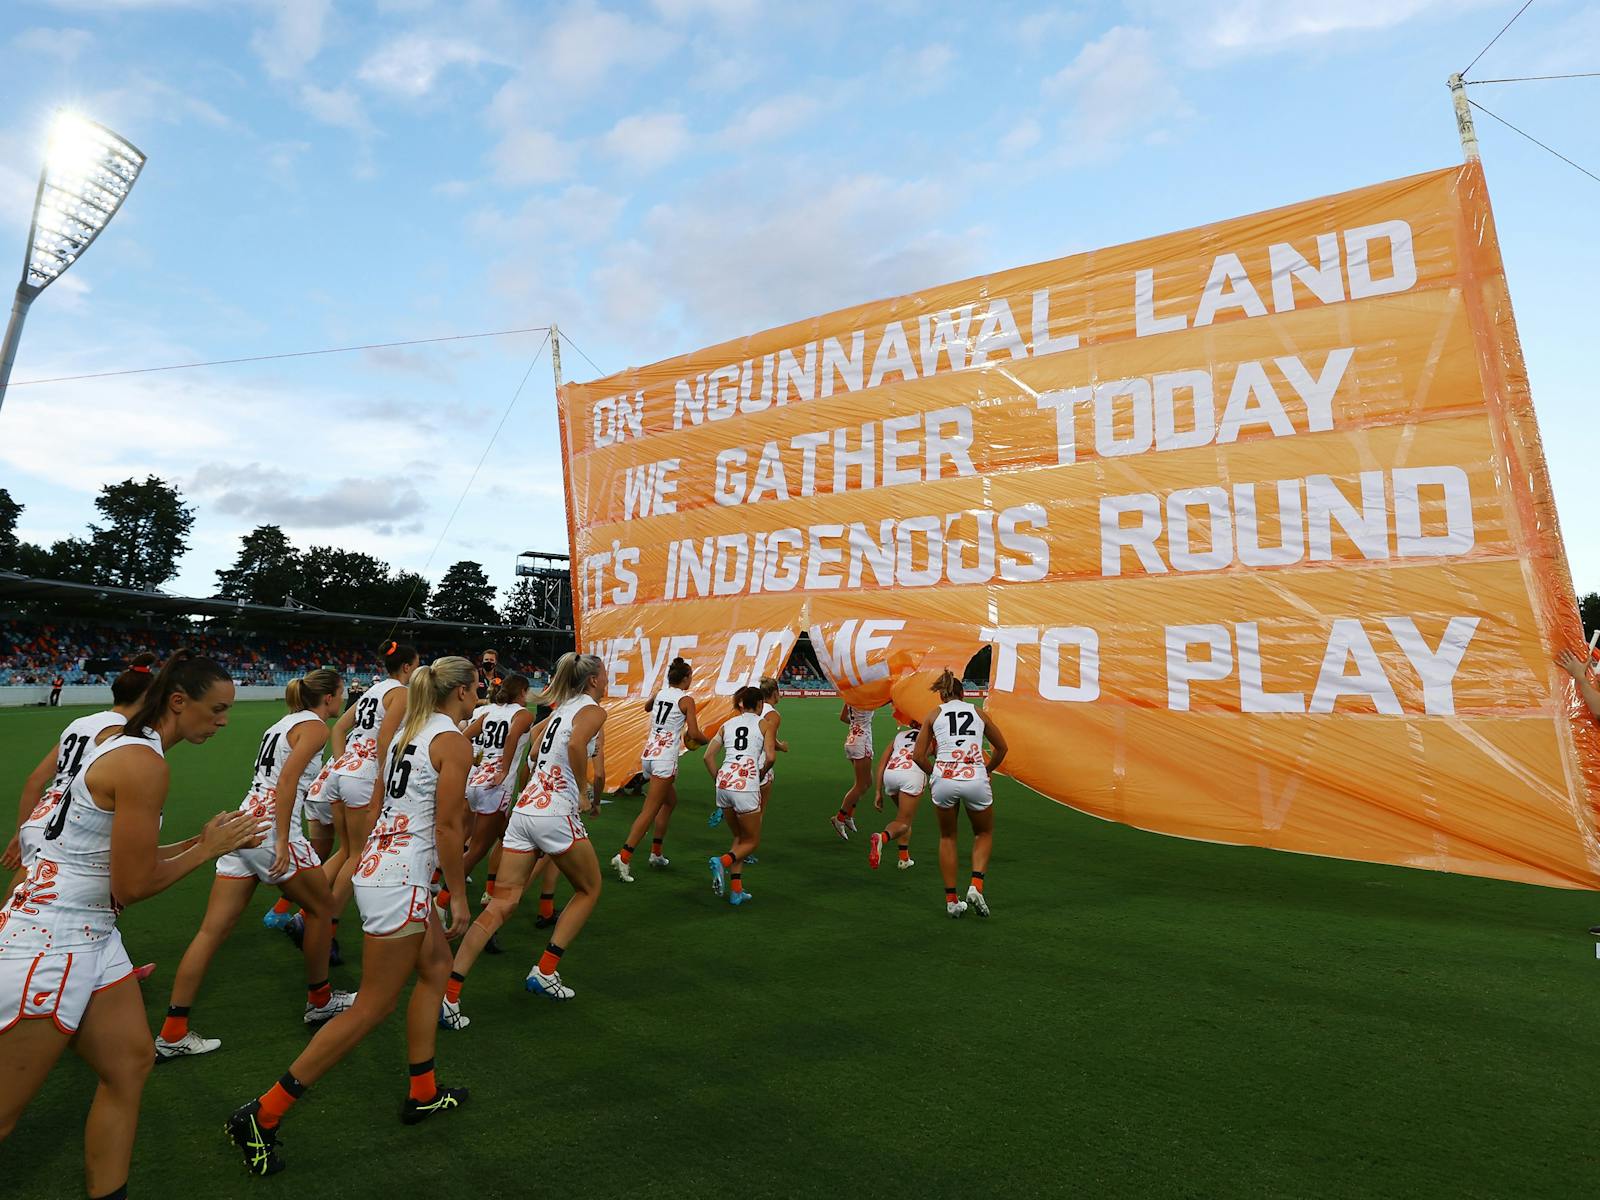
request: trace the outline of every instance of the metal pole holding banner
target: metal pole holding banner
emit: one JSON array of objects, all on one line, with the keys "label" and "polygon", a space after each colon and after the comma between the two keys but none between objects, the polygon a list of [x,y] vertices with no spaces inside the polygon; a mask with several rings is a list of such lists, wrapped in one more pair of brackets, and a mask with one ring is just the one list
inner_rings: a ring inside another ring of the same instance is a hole
[{"label": "metal pole holding banner", "polygon": [[[565,499],[569,547],[569,577],[572,601],[572,624],[575,650],[581,651],[581,620],[579,613],[581,595],[580,572],[573,516],[572,473],[568,468],[565,472],[568,490]],[[560,349],[559,325],[552,323],[550,327],[550,340],[558,425],[563,460],[567,460],[571,452],[566,425],[561,413],[560,391],[563,383]]]},{"label": "metal pole holding banner", "polygon": [[1452,95],[1458,132],[1465,160],[1469,162],[1476,162],[1480,160],[1479,149],[1470,107],[1465,90],[1465,82],[1460,72],[1449,77],[1448,85]]}]

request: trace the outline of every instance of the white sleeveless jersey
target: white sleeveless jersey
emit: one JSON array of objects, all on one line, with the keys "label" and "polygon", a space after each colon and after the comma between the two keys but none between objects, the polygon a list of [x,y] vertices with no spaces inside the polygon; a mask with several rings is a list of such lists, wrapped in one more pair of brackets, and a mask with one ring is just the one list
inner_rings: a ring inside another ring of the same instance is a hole
[{"label": "white sleeveless jersey", "polygon": [[[39,841],[27,875],[0,913],[0,955],[80,950],[103,942],[114,930],[118,909],[111,896],[110,875],[111,839],[114,813],[97,807],[87,789],[87,770],[81,770],[62,799],[26,822]],[[94,759],[125,749],[164,754],[158,739],[119,735],[101,745]]]},{"label": "white sleeveless jersey", "polygon": [[513,782],[518,760],[528,741],[529,734],[526,730],[513,747],[507,745],[514,720],[518,713],[526,710],[520,704],[491,704],[487,709],[474,745],[480,756],[479,761],[469,776],[469,784],[475,786],[488,785],[503,766],[508,762],[507,783]]},{"label": "white sleeveless jersey", "polygon": [[366,845],[354,879],[369,886],[428,886],[438,865],[436,838],[438,773],[431,759],[431,743],[439,734],[459,732],[454,720],[435,712],[406,746],[391,745],[383,789],[384,805]]},{"label": "white sleeveless jersey", "polygon": [[354,721],[343,752],[335,762],[333,769],[335,773],[362,777],[370,780],[376,777],[378,733],[384,718],[385,698],[396,689],[402,689],[406,686],[391,677],[373,685],[356,703]]},{"label": "white sleeveless jersey", "polygon": [[765,736],[760,724],[760,714],[740,713],[725,723],[721,730],[724,754],[723,763],[716,780],[718,790],[736,792],[755,792],[760,790],[760,776],[765,763]]},{"label": "white sleeveless jersey", "polygon": [[529,781],[517,802],[518,809],[531,807],[539,812],[565,816],[578,816],[581,799],[571,770],[569,753],[573,725],[577,716],[587,707],[596,706],[596,701],[585,693],[567,700],[548,717]]},{"label": "white sleeveless jersey", "polygon": [[[264,732],[258,752],[250,787],[240,806],[241,810],[250,811],[263,823],[265,832],[270,840],[273,823],[276,796],[282,770],[292,751],[290,732],[299,725],[321,722],[319,717],[307,711],[286,714]],[[294,809],[290,825],[291,836],[299,836],[303,828],[304,804],[307,791],[315,781],[322,767],[320,757],[313,755],[297,781],[281,780],[282,785],[294,787]]]},{"label": "white sleeveless jersey", "polygon": [[891,748],[884,767],[885,774],[897,771],[921,771],[913,757],[913,751],[919,732],[913,728],[897,732],[891,744]]},{"label": "white sleeveless jersey", "polygon": [[75,777],[92,758],[96,740],[106,729],[124,724],[123,714],[108,710],[78,718],[69,724],[59,737],[55,774],[48,791],[64,793]]},{"label": "white sleeveless jersey", "polygon": [[676,760],[682,747],[682,739],[688,717],[681,707],[681,701],[690,694],[685,690],[669,686],[658,692],[651,706],[650,724],[641,758],[647,760]]},{"label": "white sleeveless jersey", "polygon": [[971,704],[960,699],[943,704],[933,718],[933,733],[935,744],[935,777],[945,779],[988,779],[983,749],[985,727],[982,716]]},{"label": "white sleeveless jersey", "polygon": [[846,713],[849,724],[846,741],[847,752],[871,751],[873,735],[873,710],[847,706]]}]

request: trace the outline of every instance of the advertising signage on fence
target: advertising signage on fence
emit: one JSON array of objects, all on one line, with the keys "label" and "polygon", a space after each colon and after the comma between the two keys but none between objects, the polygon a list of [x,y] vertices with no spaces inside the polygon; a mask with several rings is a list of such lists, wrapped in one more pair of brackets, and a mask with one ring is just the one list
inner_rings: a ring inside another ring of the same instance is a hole
[{"label": "advertising signage on fence", "polygon": [[991,648],[990,707],[1011,739],[1005,771],[1044,796],[1106,818],[1176,835],[1566,886],[1600,887],[1591,787],[1600,780],[1600,740],[1551,657],[1582,640],[1481,171],[1470,164],[844,310],[560,391],[581,644],[610,662],[617,772],[643,737],[643,704],[679,653],[696,665],[695,691],[717,721],[734,686],[779,670],[804,630],[829,681],[853,704],[931,710],[928,675]]}]

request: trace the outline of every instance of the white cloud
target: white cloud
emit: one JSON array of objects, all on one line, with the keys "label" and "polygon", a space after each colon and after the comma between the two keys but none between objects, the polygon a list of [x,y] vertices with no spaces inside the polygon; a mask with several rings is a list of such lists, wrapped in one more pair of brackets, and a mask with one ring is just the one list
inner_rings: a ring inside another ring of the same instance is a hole
[{"label": "white cloud", "polygon": [[93,35],[86,30],[74,28],[52,28],[38,27],[25,30],[12,39],[12,45],[26,54],[49,57],[64,63],[70,63],[76,60],[93,41]]},{"label": "white cloud", "polygon": [[375,128],[367,115],[359,97],[350,88],[326,89],[307,83],[300,86],[299,99],[302,107],[315,119],[332,127],[341,128],[365,138],[375,134]]},{"label": "white cloud", "polygon": [[1167,119],[1188,113],[1169,70],[1158,58],[1150,32],[1139,27],[1117,26],[1085,45],[1071,63],[1043,82],[1045,96],[1071,105],[1071,118],[1063,131],[1071,141],[1089,149],[1105,146],[1125,135],[1146,131]]},{"label": "white cloud", "polygon": [[102,121],[125,132],[137,143],[139,139],[135,131],[141,126],[156,122],[179,124],[194,121],[216,128],[229,128],[232,123],[228,117],[208,101],[183,91],[167,82],[135,71],[119,86],[92,95],[85,99],[84,107]]},{"label": "white cloud", "polygon": [[573,145],[542,129],[527,128],[514,130],[501,139],[491,152],[491,161],[497,179],[504,184],[516,186],[545,184],[558,181],[572,175],[578,153]]},{"label": "white cloud", "polygon": [[1185,42],[1214,52],[1244,54],[1271,52],[1335,35],[1385,30],[1426,15],[1451,16],[1467,8],[1500,5],[1500,0],[1270,0],[1200,0],[1178,7],[1156,0],[1147,0],[1139,7],[1151,20],[1176,19]]},{"label": "white cloud", "polygon": [[800,93],[789,93],[764,100],[731,121],[721,134],[722,140],[735,146],[744,146],[785,137],[809,123],[821,109],[819,102],[811,96]]},{"label": "white cloud", "polygon": [[187,482],[187,491],[206,499],[213,510],[255,523],[275,523],[303,529],[327,529],[376,526],[376,532],[390,532],[397,524],[425,512],[427,505],[412,476],[345,477],[329,480],[251,462],[247,463],[207,462],[197,468]]},{"label": "white cloud", "polygon": [[764,6],[762,0],[652,0],[653,7],[666,20],[676,23],[688,22],[701,18],[711,18],[726,21],[746,21],[758,15]]},{"label": "white cloud", "polygon": [[541,71],[557,89],[586,89],[595,86],[620,66],[654,63],[676,49],[679,38],[619,12],[599,8],[589,4],[579,4],[564,12],[541,33]]},{"label": "white cloud", "polygon": [[684,117],[676,113],[632,114],[619,120],[601,139],[602,147],[608,155],[637,170],[644,171],[655,170],[673,161],[688,148],[690,137]]},{"label": "white cloud", "polygon": [[437,36],[421,33],[409,33],[388,41],[369,56],[357,71],[357,78],[378,90],[403,97],[420,98],[432,90],[442,72],[455,65],[473,66],[491,59],[487,51],[471,40],[454,36]]},{"label": "white cloud", "polygon": [[325,35],[325,26],[332,7],[332,0],[273,0],[270,10],[276,15],[271,26],[256,30],[251,39],[251,46],[268,74],[276,78],[292,78],[297,76],[321,53]]},{"label": "white cloud", "polygon": [[1001,138],[999,148],[1004,155],[1015,156],[1024,153],[1038,144],[1042,136],[1042,131],[1037,121],[1029,118],[1018,123]]}]

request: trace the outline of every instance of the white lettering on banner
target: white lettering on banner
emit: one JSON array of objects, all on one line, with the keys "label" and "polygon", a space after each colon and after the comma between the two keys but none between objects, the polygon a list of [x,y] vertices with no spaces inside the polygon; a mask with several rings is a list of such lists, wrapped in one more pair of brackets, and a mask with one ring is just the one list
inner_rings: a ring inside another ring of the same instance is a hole
[{"label": "white lettering on banner", "polygon": [[[653,696],[665,680],[666,669],[673,659],[680,656],[692,656],[698,644],[697,635],[669,634],[649,638],[642,628],[635,628],[633,635],[602,639],[592,642],[587,651],[605,660],[609,677],[608,696],[632,695]],[[641,678],[636,684],[629,684],[635,649],[639,657]]]},{"label": "white lettering on banner", "polygon": [[[1236,484],[1229,490],[1217,485],[1176,490],[1163,501],[1153,492],[1104,497],[1100,501],[1101,563],[1103,576],[1121,576],[1129,549],[1145,573],[1188,572],[1223,569],[1235,563],[1249,567],[1281,566],[1303,561],[1330,561],[1334,558],[1333,529],[1336,524],[1363,558],[1380,562],[1391,557],[1440,557],[1469,553],[1476,543],[1470,480],[1463,468],[1446,465],[1363,472],[1358,476],[1359,508],[1330,476],[1320,475],[1256,484]],[[1277,545],[1262,547],[1257,492],[1264,487],[1276,489]],[[1424,503],[1444,516],[1444,532],[1423,533]],[[1390,507],[1385,503],[1387,477],[1394,496],[1392,553]],[[1167,560],[1156,543],[1166,533]],[[1138,523],[1124,521],[1132,513]]]},{"label": "white lettering on banner", "polygon": [[[1037,644],[1039,648],[1038,694],[1044,699],[1059,702],[1092,702],[1100,696],[1099,639],[1096,630],[1085,627],[994,626],[980,629],[980,637],[993,646],[993,691],[1015,692],[1019,646]],[[1063,649],[1076,650],[1077,680],[1075,684],[1063,683],[1061,665]]]},{"label": "white lettering on banner", "polygon": [[675,496],[678,483],[672,476],[680,469],[681,461],[678,457],[626,468],[624,482],[624,507],[623,516],[625,520],[673,513],[677,511]]},{"label": "white lettering on banner", "polygon": [[[1049,572],[1048,516],[1042,504],[1022,504],[1002,510],[909,516],[877,522],[827,523],[755,533],[733,533],[674,541],[668,544],[663,599],[784,592],[800,588],[810,591],[858,588],[870,575],[877,586],[928,587],[942,583],[979,584],[993,581],[1030,582],[1044,579]],[[950,536],[962,520],[972,520],[977,530],[976,540]],[[604,555],[589,555],[584,571],[598,570]]]},{"label": "white lettering on banner", "polygon": [[619,541],[613,540],[610,550],[593,552],[582,559],[580,567],[580,589],[584,600],[593,611],[631,603],[638,595],[638,575],[635,569],[641,561],[641,551],[636,547],[625,546]]},{"label": "white lettering on banner", "polygon": [[821,625],[813,625],[808,632],[810,642],[825,677],[839,687],[860,686],[889,678],[888,653],[894,633],[904,628],[905,620],[863,620],[852,618],[840,623],[830,643]]},{"label": "white lettering on banner", "polygon": [[762,676],[775,673],[788,658],[798,635],[789,629],[774,630],[737,630],[730,635],[713,688],[715,695],[731,695],[741,687],[758,683]]},{"label": "white lettering on banner", "polygon": [[[1382,716],[1404,714],[1394,685],[1363,621],[1354,617],[1333,619],[1309,701],[1303,691],[1268,692],[1264,686],[1261,638],[1257,623],[1172,625],[1165,628],[1165,646],[1168,708],[1177,711],[1190,711],[1192,683],[1218,683],[1235,676],[1235,647],[1240,712],[1332,714],[1341,697],[1360,697]],[[1436,649],[1430,649],[1412,617],[1383,617],[1383,623],[1404,654],[1422,686],[1424,716],[1454,715],[1453,681],[1479,622],[1477,617],[1451,616]]]},{"label": "white lettering on banner", "polygon": [[[1316,374],[1297,356],[1287,355],[1270,360],[1303,406],[1303,427],[1292,418],[1263,361],[1240,362],[1229,379],[1224,370],[1187,369],[1044,392],[1034,397],[1035,407],[1054,411],[1057,463],[1064,466],[1077,460],[1077,422],[1080,411],[1092,420],[1095,451],[1102,458],[1191,449],[1206,445],[1234,443],[1242,433],[1263,429],[1278,438],[1333,429],[1332,402],[1354,356],[1354,347],[1330,350]],[[1180,397],[1188,397],[1191,417],[1179,427]],[[1220,422],[1216,413],[1216,397],[1225,394],[1226,398]]]},{"label": "white lettering on banner", "polygon": [[596,401],[591,412],[592,440],[595,446],[605,446],[624,441],[629,437],[643,438],[644,392],[636,391],[631,397],[625,394]]}]

